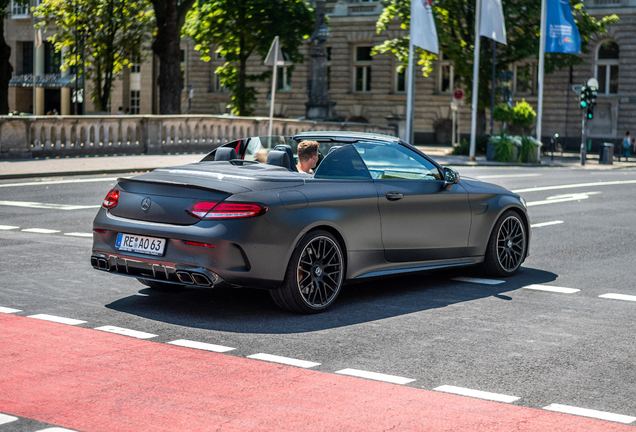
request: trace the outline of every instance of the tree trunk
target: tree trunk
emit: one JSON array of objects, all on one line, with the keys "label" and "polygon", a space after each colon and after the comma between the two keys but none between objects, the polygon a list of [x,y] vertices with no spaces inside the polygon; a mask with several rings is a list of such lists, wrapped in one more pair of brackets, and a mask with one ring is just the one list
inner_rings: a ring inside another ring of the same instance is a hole
[{"label": "tree trunk", "polygon": [[12,75],[13,69],[9,61],[11,52],[11,48],[6,43],[4,36],[4,19],[0,18],[0,115],[8,114],[9,110],[8,96],[9,84]]},{"label": "tree trunk", "polygon": [[157,33],[152,46],[153,51],[160,59],[158,80],[159,92],[159,114],[181,114],[181,95],[183,86],[180,63],[180,34],[181,26],[179,22],[177,0],[153,0],[157,25]]}]

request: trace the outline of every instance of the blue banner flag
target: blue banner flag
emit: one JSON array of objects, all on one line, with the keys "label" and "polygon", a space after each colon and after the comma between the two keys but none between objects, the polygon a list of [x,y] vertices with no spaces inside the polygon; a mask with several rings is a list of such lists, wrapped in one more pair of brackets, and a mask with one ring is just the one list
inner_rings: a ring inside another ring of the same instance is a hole
[{"label": "blue banner flag", "polygon": [[580,35],[575,23],[568,0],[547,0],[546,44],[545,52],[561,53],[580,54],[581,50],[581,46]]}]

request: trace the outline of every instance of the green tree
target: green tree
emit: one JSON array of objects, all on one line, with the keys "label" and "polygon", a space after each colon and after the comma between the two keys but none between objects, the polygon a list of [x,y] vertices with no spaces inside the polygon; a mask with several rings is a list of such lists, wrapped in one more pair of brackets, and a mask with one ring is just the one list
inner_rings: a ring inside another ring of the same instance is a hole
[{"label": "green tree", "polygon": [[[440,48],[446,58],[453,61],[455,78],[459,85],[466,89],[471,97],[472,88],[475,23],[475,1],[457,0],[433,0],[432,5],[435,18]],[[496,68],[500,71],[508,70],[508,66],[516,62],[538,57],[539,53],[540,16],[541,2],[534,0],[503,0],[504,18],[506,23],[507,45],[498,44]],[[616,15],[606,16],[598,20],[588,14],[580,0],[570,0],[574,17],[581,37],[582,53],[588,53],[590,40],[594,35],[605,33],[608,25],[619,20]],[[399,23],[402,29],[408,30],[410,23],[410,0],[385,0],[385,7],[376,24],[378,34],[386,31],[394,20]],[[490,82],[492,63],[492,42],[483,38],[481,45],[479,95],[479,111],[490,106]],[[374,53],[392,53],[401,63],[400,67],[404,68],[408,61],[409,35],[388,40],[374,48]],[[575,55],[550,53],[545,56],[545,73],[550,74],[557,70],[583,63],[583,58]],[[418,63],[422,68],[423,75],[428,76],[432,70],[432,62],[437,59],[437,55],[418,49]]]},{"label": "green tree", "polygon": [[210,46],[216,46],[216,52],[225,58],[225,63],[215,70],[223,85],[232,92],[231,104],[232,112],[238,115],[249,115],[253,113],[252,106],[256,100],[257,89],[246,85],[252,81],[262,81],[271,75],[271,71],[259,74],[248,74],[246,66],[249,55],[256,54],[265,57],[275,36],[279,36],[280,43],[289,61],[297,63],[304,60],[298,49],[304,40],[309,37],[314,27],[313,12],[303,0],[198,0],[189,14],[183,31],[198,43],[194,48],[200,52],[204,61],[211,60]]},{"label": "green tree", "polygon": [[[13,68],[10,62],[11,49],[4,38],[4,20],[9,17],[11,2],[10,0],[0,0],[0,115],[8,114],[9,110],[8,95],[8,89],[11,78],[13,72]],[[27,0],[16,0],[13,4],[25,5],[27,4]]]},{"label": "green tree", "polygon": [[[36,9],[35,16],[43,20],[37,26],[44,27],[53,34],[47,39],[54,44],[56,51],[61,51],[63,47],[72,48],[64,55],[62,69],[73,66],[81,72],[81,67],[85,66],[85,78],[92,80],[93,88],[91,96],[97,111],[106,111],[111,94],[113,81],[118,73],[136,59],[142,59],[141,51],[142,45],[148,41],[151,33],[152,13],[148,0],[44,0]],[[84,49],[77,44],[78,39],[77,34],[81,35],[84,42]],[[82,50],[86,53],[83,65],[81,59]]]}]

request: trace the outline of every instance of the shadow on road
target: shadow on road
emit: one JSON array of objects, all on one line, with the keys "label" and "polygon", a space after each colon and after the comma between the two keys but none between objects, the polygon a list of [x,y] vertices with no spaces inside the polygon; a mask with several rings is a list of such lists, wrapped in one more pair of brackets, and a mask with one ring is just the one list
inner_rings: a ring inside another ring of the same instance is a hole
[{"label": "shadow on road", "polygon": [[206,290],[186,289],[174,292],[168,292],[147,288],[140,290],[140,294],[121,299],[105,306],[111,309],[153,320],[182,326],[238,333],[284,334],[310,332],[346,326],[413,313],[493,296],[505,301],[513,300],[506,293],[528,285],[546,283],[556,280],[557,274],[530,268],[523,268],[516,276],[499,285],[486,285],[454,281],[453,277],[484,277],[472,269],[467,269],[418,274],[405,277],[387,279],[345,286],[335,304],[325,313],[314,315],[302,315],[285,312],[275,306],[267,291],[248,289],[230,289]]}]

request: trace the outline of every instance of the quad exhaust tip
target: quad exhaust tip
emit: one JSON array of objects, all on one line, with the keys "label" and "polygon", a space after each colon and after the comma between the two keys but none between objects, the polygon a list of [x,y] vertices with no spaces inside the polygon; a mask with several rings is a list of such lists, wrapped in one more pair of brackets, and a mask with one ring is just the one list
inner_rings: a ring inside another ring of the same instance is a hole
[{"label": "quad exhaust tip", "polygon": [[202,273],[194,272],[180,271],[175,272],[181,283],[188,285],[213,286],[213,283],[208,276]]},{"label": "quad exhaust tip", "polygon": [[103,258],[95,257],[91,257],[91,263],[93,267],[98,269],[101,270],[109,271],[109,264],[107,259]]}]

